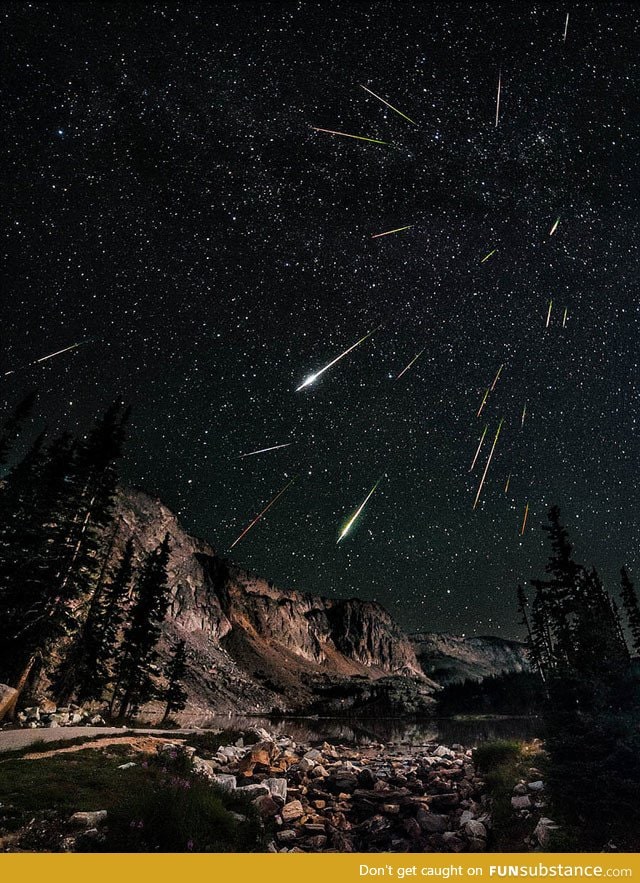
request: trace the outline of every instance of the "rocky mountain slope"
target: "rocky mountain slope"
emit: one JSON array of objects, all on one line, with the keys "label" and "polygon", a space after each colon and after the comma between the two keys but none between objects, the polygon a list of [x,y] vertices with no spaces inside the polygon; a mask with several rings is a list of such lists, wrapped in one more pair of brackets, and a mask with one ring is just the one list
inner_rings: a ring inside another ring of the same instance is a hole
[{"label": "rocky mountain slope", "polygon": [[171,601],[161,648],[165,658],[176,639],[185,639],[189,656],[187,719],[201,718],[213,712],[256,712],[308,710],[319,714],[349,710],[360,713],[426,712],[432,707],[439,684],[469,676],[481,677],[503,669],[518,669],[525,666],[521,645],[499,639],[465,639],[448,635],[419,635],[409,639],[380,604],[354,599],[331,599],[277,587],[219,556],[209,544],[186,533],[172,512],[158,500],[137,489],[121,489],[116,506],[117,527],[112,550],[114,561],[132,537],[138,558],[154,549],[168,532],[171,550],[169,566]]},{"label": "rocky mountain slope", "polygon": [[410,641],[380,605],[355,599],[333,600],[295,591],[283,590],[219,557],[209,544],[185,533],[175,517],[161,502],[140,491],[128,489],[120,491],[117,509],[119,528],[114,545],[114,555],[118,554],[131,536],[140,554],[153,550],[168,532],[171,549],[169,568],[172,599],[165,631],[165,645],[178,638],[186,640],[190,658],[189,692],[191,712],[220,711],[264,711],[304,707],[324,689],[329,691],[354,679],[371,681],[395,679],[412,682],[419,693],[427,700],[436,688],[423,674]]},{"label": "rocky mountain slope", "polygon": [[470,637],[448,634],[420,633],[411,635],[411,640],[422,669],[428,676],[443,686],[468,679],[479,680],[505,672],[530,670],[525,645],[520,642],[493,636],[481,637]]}]

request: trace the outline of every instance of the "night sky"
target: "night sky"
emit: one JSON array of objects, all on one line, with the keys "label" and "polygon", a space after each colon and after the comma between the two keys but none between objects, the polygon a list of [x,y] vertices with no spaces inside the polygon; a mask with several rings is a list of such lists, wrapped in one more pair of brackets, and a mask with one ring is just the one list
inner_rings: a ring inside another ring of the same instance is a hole
[{"label": "night sky", "polygon": [[[354,2],[284,2],[199,4],[5,3],[0,11],[5,69],[1,122],[6,153],[2,212],[4,273],[0,368],[3,401],[10,407],[34,385],[40,390],[37,423],[81,432],[118,394],[134,408],[124,479],[162,497],[187,527],[224,553],[256,514],[296,475],[298,479],[232,551],[232,559],[284,587],[381,601],[405,628],[518,636],[515,584],[541,574],[547,551],[540,526],[551,503],[560,504],[580,561],[596,564],[611,587],[623,562],[640,578],[638,503],[639,413],[639,6],[635,3],[534,3]],[[294,391],[307,378],[380,324],[380,328],[308,387]],[[477,510],[472,504],[500,418],[504,421]],[[338,544],[340,530],[384,472],[384,476],[351,532]],[[383,140],[378,144],[317,132],[312,126]],[[32,367],[27,363],[80,341],[83,345]],[[239,454],[290,441],[291,446],[240,460]],[[363,84],[411,118],[414,125],[362,89]],[[476,413],[501,364],[502,373],[479,418]],[[485,425],[486,437],[473,474],[468,470]],[[500,121],[495,125],[497,83],[501,71]],[[423,347],[424,353],[400,379],[395,377]],[[371,235],[406,225],[412,228],[376,239]],[[519,536],[526,502],[530,511],[524,536]]]}]

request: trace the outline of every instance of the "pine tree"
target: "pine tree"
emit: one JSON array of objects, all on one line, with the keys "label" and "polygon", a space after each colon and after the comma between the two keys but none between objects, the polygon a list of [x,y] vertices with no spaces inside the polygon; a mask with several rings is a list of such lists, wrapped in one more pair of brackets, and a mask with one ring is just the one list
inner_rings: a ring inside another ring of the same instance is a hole
[{"label": "pine tree", "polygon": [[622,585],[621,594],[622,603],[625,611],[632,638],[632,644],[636,654],[640,654],[640,608],[636,591],[633,583],[630,578],[626,568],[622,567],[620,572]]},{"label": "pine tree", "polygon": [[37,393],[33,391],[25,396],[18,404],[11,415],[4,420],[0,426],[0,467],[5,465],[12,446],[18,437],[24,424],[30,415],[36,400]]},{"label": "pine tree", "polygon": [[153,696],[153,677],[155,673],[157,657],[156,647],[169,603],[169,590],[167,574],[169,555],[169,534],[149,557],[142,570],[136,586],[136,598],[133,605],[130,622],[125,632],[121,648],[116,682],[111,705],[112,710],[118,708],[117,717],[122,718],[136,711]]},{"label": "pine tree", "polygon": [[162,721],[166,721],[172,713],[183,710],[186,706],[187,694],[182,682],[187,670],[187,661],[186,644],[184,640],[179,640],[175,646],[172,656],[166,670],[167,686],[161,696],[166,702],[165,712]]}]

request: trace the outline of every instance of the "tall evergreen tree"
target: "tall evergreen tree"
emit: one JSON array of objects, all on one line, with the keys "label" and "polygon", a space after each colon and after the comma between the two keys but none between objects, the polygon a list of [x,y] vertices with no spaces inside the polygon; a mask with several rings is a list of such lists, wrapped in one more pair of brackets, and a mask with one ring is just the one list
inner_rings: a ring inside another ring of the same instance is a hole
[{"label": "tall evergreen tree", "polygon": [[117,709],[117,717],[122,718],[136,711],[153,696],[154,688],[153,676],[156,670],[157,655],[156,648],[161,632],[161,627],[169,605],[169,590],[167,574],[169,555],[169,534],[149,556],[140,574],[136,587],[136,594],[129,625],[126,629],[120,651],[117,675],[111,706],[112,710]]},{"label": "tall evergreen tree", "polygon": [[33,408],[37,395],[36,391],[32,391],[25,396],[18,404],[11,415],[4,420],[0,425],[0,467],[5,465],[12,446],[18,437]]},{"label": "tall evergreen tree", "polygon": [[183,684],[183,680],[187,670],[187,661],[186,644],[184,640],[179,640],[175,646],[169,663],[166,670],[167,685],[161,696],[167,702],[163,718],[163,722],[167,720],[172,713],[183,710],[186,706],[187,694]]},{"label": "tall evergreen tree", "polygon": [[637,595],[634,584],[631,580],[626,568],[622,567],[620,572],[622,589],[621,594],[622,603],[625,611],[631,634],[633,648],[636,654],[640,654],[640,608]]}]

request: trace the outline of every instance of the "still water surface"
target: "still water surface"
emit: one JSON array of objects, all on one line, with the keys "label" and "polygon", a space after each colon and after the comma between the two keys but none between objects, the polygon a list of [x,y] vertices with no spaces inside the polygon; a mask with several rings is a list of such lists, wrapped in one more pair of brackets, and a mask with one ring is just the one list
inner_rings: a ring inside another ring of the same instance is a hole
[{"label": "still water surface", "polygon": [[470,748],[486,740],[501,739],[532,739],[541,736],[541,722],[538,718],[525,717],[474,719],[436,719],[412,720],[397,718],[305,718],[295,717],[280,719],[276,721],[261,717],[217,715],[195,722],[199,727],[216,729],[227,728],[247,729],[258,726],[276,734],[291,736],[296,742],[305,743],[326,740],[351,744],[365,744],[372,741],[418,744],[433,741],[449,745],[456,742]]}]

